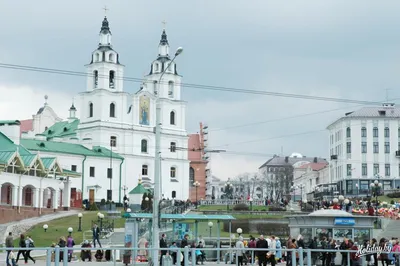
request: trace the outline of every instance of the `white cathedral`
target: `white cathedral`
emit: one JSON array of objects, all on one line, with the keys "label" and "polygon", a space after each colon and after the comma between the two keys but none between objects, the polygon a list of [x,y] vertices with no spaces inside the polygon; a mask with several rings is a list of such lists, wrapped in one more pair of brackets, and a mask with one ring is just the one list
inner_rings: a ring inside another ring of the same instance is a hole
[{"label": "white cathedral", "polygon": [[[79,117],[76,117],[76,107],[71,105],[68,121],[59,121],[57,117],[43,116],[42,126],[48,123],[43,133],[34,128],[23,134],[22,144],[28,149],[42,154],[57,155],[62,166],[82,174],[82,180],[75,185],[82,190],[82,197],[91,201],[99,201],[106,198],[111,186],[112,201],[120,203],[122,197],[135,187],[140,179],[146,188],[153,187],[155,146],[156,97],[161,105],[161,164],[162,194],[164,198],[173,198],[185,200],[189,198],[189,179],[188,136],[185,123],[186,103],[181,100],[181,77],[177,72],[175,61],[171,62],[169,46],[165,29],[163,30],[158,48],[158,58],[152,62],[150,71],[139,90],[133,94],[124,91],[124,66],[120,62],[121,58],[112,45],[112,36],[106,16],[102,23],[98,47],[92,54],[91,61],[87,66],[87,86],[86,91],[79,93]],[[43,111],[55,115],[50,106],[46,104],[34,117],[34,121]]]}]

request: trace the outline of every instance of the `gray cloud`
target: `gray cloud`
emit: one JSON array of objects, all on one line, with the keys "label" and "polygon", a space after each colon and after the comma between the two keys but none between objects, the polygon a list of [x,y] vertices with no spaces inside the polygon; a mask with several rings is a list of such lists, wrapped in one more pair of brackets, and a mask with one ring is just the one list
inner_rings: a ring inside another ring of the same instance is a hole
[{"label": "gray cloud", "polygon": [[[251,89],[364,100],[384,100],[386,88],[392,88],[390,98],[400,97],[397,92],[400,55],[400,19],[398,15],[400,5],[399,1],[371,2],[355,0],[319,1],[315,0],[282,2],[261,0],[247,1],[191,1],[177,0],[172,2],[160,1],[96,1],[92,0],[60,2],[37,0],[20,2],[2,1],[0,23],[3,27],[0,45],[0,62],[82,71],[97,43],[98,33],[103,15],[102,8],[105,4],[109,5],[109,19],[113,37],[114,48],[120,53],[122,62],[126,65],[126,76],[139,77],[148,72],[150,64],[157,54],[157,47],[161,31],[161,20],[167,20],[167,31],[172,50],[181,45],[186,49],[178,59],[178,70],[184,77],[184,82]],[[349,105],[326,102],[268,97],[185,88],[183,96],[189,102],[187,118],[188,130],[194,132],[198,131],[198,121],[204,121],[213,129],[338,108],[343,110],[239,128],[210,132],[210,141],[213,146],[229,144],[226,149],[240,153],[213,156],[214,172],[224,179],[241,171],[254,171],[256,165],[267,159],[269,154],[280,153],[282,146],[285,154],[295,151],[312,156],[328,156],[327,131],[281,138],[276,137],[324,129],[329,123],[349,109]],[[55,102],[58,98],[50,95],[61,93],[70,97],[85,89],[85,78],[0,69],[0,84],[2,88],[29,87],[42,94],[48,93]],[[19,114],[27,116],[36,111],[42,100],[42,96],[29,101],[31,107]],[[125,89],[132,92],[138,89],[139,83],[125,82]],[[250,156],[251,153],[263,153],[267,156]],[[261,141],[243,143],[253,139]]]}]

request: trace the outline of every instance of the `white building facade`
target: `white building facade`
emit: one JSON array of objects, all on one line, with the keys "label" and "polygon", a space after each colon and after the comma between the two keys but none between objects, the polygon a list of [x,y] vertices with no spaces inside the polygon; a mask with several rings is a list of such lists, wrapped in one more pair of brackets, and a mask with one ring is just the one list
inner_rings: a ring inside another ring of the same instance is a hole
[{"label": "white building facade", "polygon": [[380,107],[365,107],[353,112],[347,113],[344,117],[340,118],[328,126],[330,134],[329,140],[330,148],[330,179],[337,184],[339,193],[344,195],[367,194],[371,193],[369,185],[373,181],[378,179],[383,185],[384,190],[394,189],[400,185],[399,173],[400,169],[400,109],[393,104],[384,104]]},{"label": "white building facade", "polygon": [[[169,43],[164,29],[161,37],[157,59],[152,62],[150,73],[145,77],[140,90],[133,94],[124,91],[124,66],[120,62],[120,55],[113,49],[108,19],[104,18],[99,36],[99,43],[97,48],[92,54],[91,62],[86,66],[87,74],[86,91],[79,93],[77,108],[72,104],[68,121],[59,122],[45,131],[43,135],[36,136],[36,141],[44,137],[47,141],[84,146],[88,149],[97,153],[97,149],[102,149],[109,156],[97,157],[91,157],[81,154],[82,148],[75,154],[72,150],[64,155],[58,154],[61,164],[72,167],[83,174],[82,188],[83,198],[94,197],[96,201],[103,198],[108,199],[107,190],[111,190],[111,197],[114,202],[121,202],[124,193],[134,188],[140,178],[145,188],[152,188],[153,184],[155,155],[156,96],[161,106],[161,165],[162,193],[165,198],[174,198],[184,200],[189,199],[189,180],[188,137],[186,130],[186,102],[181,100],[181,76],[177,74],[176,63],[171,63],[169,52]],[[79,116],[75,115],[79,108]],[[167,69],[164,75],[161,74]]]},{"label": "white building facade", "polygon": [[292,192],[296,195],[300,195],[300,200],[304,201],[307,200],[312,200],[314,197],[311,195],[309,198],[308,195],[325,187],[324,185],[329,184],[329,168],[328,163],[321,162],[323,163],[307,163],[298,165],[294,164],[294,174],[293,185],[296,189]]}]

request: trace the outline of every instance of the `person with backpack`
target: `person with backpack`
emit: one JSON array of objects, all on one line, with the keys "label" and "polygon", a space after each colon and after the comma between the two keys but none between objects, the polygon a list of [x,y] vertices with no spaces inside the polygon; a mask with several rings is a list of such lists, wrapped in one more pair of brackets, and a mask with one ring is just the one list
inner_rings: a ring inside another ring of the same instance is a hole
[{"label": "person with backpack", "polygon": [[[34,247],[34,242],[30,236],[27,236],[25,239],[25,244],[27,248],[34,248],[35,246]],[[35,263],[36,262],[35,259],[32,258],[30,254],[32,250],[26,250],[25,253],[25,265],[28,261],[28,259],[32,260]]]}]

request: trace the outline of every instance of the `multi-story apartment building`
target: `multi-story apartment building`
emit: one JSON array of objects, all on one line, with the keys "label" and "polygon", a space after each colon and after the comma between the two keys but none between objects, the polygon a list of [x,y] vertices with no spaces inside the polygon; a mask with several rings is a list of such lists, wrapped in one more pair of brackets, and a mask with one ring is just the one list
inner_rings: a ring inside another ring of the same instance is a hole
[{"label": "multi-story apartment building", "polygon": [[330,176],[331,182],[337,183],[339,193],[346,195],[365,194],[370,193],[370,183],[377,179],[382,183],[384,191],[400,186],[400,180],[397,180],[400,174],[400,109],[393,104],[384,104],[380,107],[365,107],[353,112],[347,113],[327,127],[330,133],[329,139],[330,149]]}]

